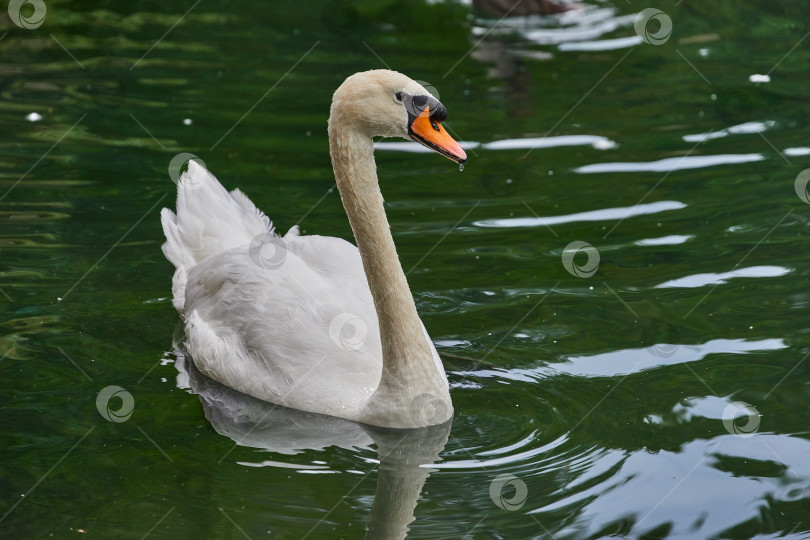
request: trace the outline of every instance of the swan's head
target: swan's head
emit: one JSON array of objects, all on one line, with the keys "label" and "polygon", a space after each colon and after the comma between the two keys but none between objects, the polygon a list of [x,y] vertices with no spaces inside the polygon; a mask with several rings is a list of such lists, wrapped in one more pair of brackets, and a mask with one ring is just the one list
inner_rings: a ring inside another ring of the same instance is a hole
[{"label": "swan's head", "polygon": [[414,140],[460,164],[467,160],[466,153],[440,124],[448,117],[445,107],[421,85],[403,74],[388,70],[372,70],[352,75],[337,89],[333,97],[330,119],[330,130],[337,129],[338,125],[355,129],[370,137],[401,137]]}]

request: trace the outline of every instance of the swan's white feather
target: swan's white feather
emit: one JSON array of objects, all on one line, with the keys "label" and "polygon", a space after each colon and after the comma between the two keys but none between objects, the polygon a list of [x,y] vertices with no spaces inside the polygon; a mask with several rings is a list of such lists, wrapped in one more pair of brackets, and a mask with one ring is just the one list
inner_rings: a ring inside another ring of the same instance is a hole
[{"label": "swan's white feather", "polygon": [[[360,418],[362,408],[379,385],[382,367],[382,350],[376,313],[358,248],[343,239],[311,235],[301,236],[295,226],[282,238],[276,235],[268,218],[240,191],[229,192],[206,170],[192,161],[178,184],[177,215],[165,208],[161,215],[166,240],[162,250],[176,268],[173,283],[174,304],[186,321],[187,347],[199,370],[217,381],[255,397],[297,409],[347,418]],[[442,366],[434,347],[433,354],[438,368]],[[272,250],[269,258],[263,254],[262,247]]]}]

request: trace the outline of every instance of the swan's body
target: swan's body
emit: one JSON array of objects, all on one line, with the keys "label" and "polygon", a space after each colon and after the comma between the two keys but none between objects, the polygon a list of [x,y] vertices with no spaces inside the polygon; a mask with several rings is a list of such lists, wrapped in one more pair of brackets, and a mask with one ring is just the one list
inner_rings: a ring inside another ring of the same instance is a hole
[{"label": "swan's body", "polygon": [[392,240],[377,181],[372,136],[409,136],[462,163],[467,156],[438,125],[447,115],[443,107],[419,85],[401,74],[380,70],[353,75],[335,92],[329,123],[330,148],[337,184],[359,247],[339,238],[299,235],[295,227],[282,238],[276,235],[268,218],[239,190],[228,193],[209,172],[192,160],[178,184],[177,215],[165,208],[161,216],[166,239],[163,251],[176,268],[173,283],[174,305],[185,318],[188,351],[201,372],[241,392],[280,405],[386,427],[418,427],[445,422],[453,415],[447,379],[437,353],[418,316]]}]

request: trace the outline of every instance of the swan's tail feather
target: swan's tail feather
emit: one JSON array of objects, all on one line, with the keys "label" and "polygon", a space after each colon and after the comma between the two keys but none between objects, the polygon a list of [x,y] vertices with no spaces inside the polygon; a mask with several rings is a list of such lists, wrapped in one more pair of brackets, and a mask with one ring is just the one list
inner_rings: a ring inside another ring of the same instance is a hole
[{"label": "swan's tail feather", "polygon": [[249,244],[257,237],[274,233],[272,222],[240,191],[236,190],[229,193],[212,174],[194,160],[189,160],[187,171],[183,173],[178,183],[177,214],[164,208],[161,213],[161,220],[166,240],[162,247],[163,253],[176,269],[173,281],[174,306],[182,313],[185,301],[185,285],[188,271],[197,263],[210,256]]}]

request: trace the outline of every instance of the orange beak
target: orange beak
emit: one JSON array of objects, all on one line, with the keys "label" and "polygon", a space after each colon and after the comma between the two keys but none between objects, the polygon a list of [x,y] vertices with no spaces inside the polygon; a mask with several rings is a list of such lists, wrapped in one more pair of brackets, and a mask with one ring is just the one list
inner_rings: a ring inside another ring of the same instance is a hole
[{"label": "orange beak", "polygon": [[412,139],[460,164],[466,163],[467,158],[466,153],[456,141],[448,134],[437,120],[430,118],[430,110],[428,105],[412,122],[409,127],[409,133]]}]

